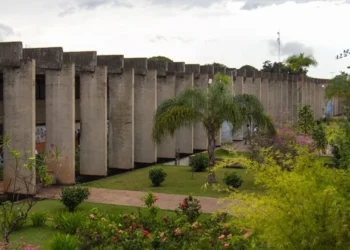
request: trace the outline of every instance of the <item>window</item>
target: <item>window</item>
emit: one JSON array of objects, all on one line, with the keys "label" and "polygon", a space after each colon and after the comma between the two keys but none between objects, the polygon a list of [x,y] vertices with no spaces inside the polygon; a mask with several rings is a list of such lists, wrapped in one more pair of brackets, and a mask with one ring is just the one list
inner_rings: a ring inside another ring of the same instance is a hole
[{"label": "window", "polygon": [[45,100],[45,75],[36,75],[36,100]]}]

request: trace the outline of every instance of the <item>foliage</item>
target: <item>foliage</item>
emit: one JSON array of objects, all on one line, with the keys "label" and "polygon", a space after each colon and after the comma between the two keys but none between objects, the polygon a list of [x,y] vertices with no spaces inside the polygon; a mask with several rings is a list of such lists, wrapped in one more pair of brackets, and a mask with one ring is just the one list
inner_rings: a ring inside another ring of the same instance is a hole
[{"label": "foliage", "polygon": [[227,174],[224,178],[224,182],[228,187],[235,188],[239,188],[243,183],[243,181],[240,176],[238,176],[236,172],[231,172],[233,173]]},{"label": "foliage", "polygon": [[222,67],[226,68],[228,67],[224,64],[216,62],[215,62],[211,64],[207,64],[205,65],[214,66],[214,68],[217,68]]},{"label": "foliage", "polygon": [[251,72],[257,71],[259,70],[254,67],[250,65],[245,65],[241,67],[240,70],[246,69],[244,70],[248,71],[252,71]]},{"label": "foliage", "polygon": [[336,168],[345,169],[349,169],[350,163],[350,125],[348,121],[344,120],[340,120],[340,121],[332,123],[326,128],[326,134],[329,144],[333,146],[333,152],[332,152],[335,158],[335,164]]},{"label": "foliage", "polygon": [[319,124],[315,125],[312,133],[312,138],[314,141],[316,145],[316,147],[320,152],[325,153],[327,145],[327,141],[325,128],[323,124],[321,123],[317,123]]},{"label": "foliage", "polygon": [[164,182],[167,175],[167,173],[163,170],[165,169],[158,167],[156,167],[149,170],[149,178],[151,181],[153,186],[158,187]]},{"label": "foliage", "polygon": [[288,74],[293,73],[291,69],[288,66],[281,62],[277,63],[277,62],[272,63],[271,61],[265,61],[264,63],[263,61],[263,66],[261,70],[261,71],[266,72],[273,73]]},{"label": "foliage", "polygon": [[296,156],[292,166],[293,171],[284,171],[282,167],[273,160],[268,152],[264,155],[266,159],[263,164],[245,159],[245,166],[255,173],[257,183],[265,188],[266,192],[258,196],[252,193],[237,193],[233,195],[234,199],[239,201],[239,207],[235,204],[231,206],[233,214],[242,216],[237,216],[235,222],[238,227],[246,227],[256,231],[257,242],[266,243],[270,249],[306,249],[310,250],[317,249],[350,249],[350,236],[348,232],[350,213],[350,176],[347,171],[332,169],[323,166],[322,162],[318,161],[314,154],[308,153]]},{"label": "foliage", "polygon": [[[165,101],[159,105],[155,116],[155,120],[153,130],[153,138],[158,143],[167,135],[173,136],[176,130],[183,126],[194,124],[200,122],[206,130],[208,137],[209,168],[215,165],[215,138],[219,131],[222,125],[222,123],[226,121],[234,127],[238,127],[242,125],[243,120],[238,105],[232,97],[229,86],[229,77],[220,74],[216,74],[214,81],[209,87],[209,89],[188,88],[181,93],[176,97]],[[257,124],[262,128],[271,120],[267,120],[262,124]]]},{"label": "foliage", "polygon": [[200,202],[198,199],[194,198],[190,195],[183,200],[182,203],[179,204],[178,209],[179,210],[186,216],[188,221],[191,223],[195,222],[199,217],[201,214],[201,207]]},{"label": "foliage", "polygon": [[62,189],[61,194],[61,202],[68,208],[69,212],[73,212],[79,204],[88,199],[90,193],[88,188],[79,186],[74,186],[76,187],[69,187]]},{"label": "foliage", "polygon": [[27,220],[27,216],[26,212],[23,208],[19,206],[15,207],[13,205],[10,201],[2,202],[0,222],[2,227],[3,232],[7,230],[12,231],[16,231],[22,228],[26,224]]},{"label": "foliage", "polygon": [[153,61],[163,61],[170,62],[170,63],[174,61],[169,58],[164,56],[154,56],[149,58],[148,59],[148,60]]},{"label": "foliage", "polygon": [[60,231],[67,234],[72,234],[72,235],[76,233],[78,228],[80,228],[84,222],[85,214],[77,212],[61,212],[57,214],[56,214],[53,219],[55,224],[55,227]]},{"label": "foliage", "polygon": [[300,55],[293,55],[287,58],[286,63],[287,67],[288,67],[294,72],[300,74],[307,74],[309,66],[317,66],[318,63],[317,62],[311,55],[306,55],[303,53],[298,54]]},{"label": "foliage", "polygon": [[40,248],[40,246],[34,246],[23,241],[23,239],[22,237],[20,242],[1,242],[0,245],[0,250],[39,250]]},{"label": "foliage", "polygon": [[47,212],[45,211],[39,211],[37,212],[33,212],[30,217],[30,218],[32,222],[33,226],[37,227],[45,225],[47,218]]},{"label": "foliage", "polygon": [[205,172],[209,164],[209,158],[207,154],[203,154],[201,153],[190,157],[189,161],[189,165],[191,166],[193,171],[196,172]]},{"label": "foliage", "polygon": [[298,127],[299,131],[305,135],[310,135],[314,127],[314,118],[312,109],[310,105],[301,105],[299,106],[298,115]]},{"label": "foliage", "polygon": [[75,154],[75,173],[76,175],[80,174],[80,147],[78,147],[77,149],[76,147]]},{"label": "foliage", "polygon": [[73,235],[66,234],[58,234],[55,236],[49,241],[48,245],[50,249],[51,250],[77,250],[79,245],[79,242],[77,237]]}]

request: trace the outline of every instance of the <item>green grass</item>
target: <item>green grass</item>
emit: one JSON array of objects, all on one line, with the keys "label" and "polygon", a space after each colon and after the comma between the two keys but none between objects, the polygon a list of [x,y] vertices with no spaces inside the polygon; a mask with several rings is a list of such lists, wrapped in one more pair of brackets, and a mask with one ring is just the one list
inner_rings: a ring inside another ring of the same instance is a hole
[{"label": "green grass", "polygon": [[[32,227],[31,222],[29,218],[26,226],[20,230],[13,233],[10,237],[10,241],[19,242],[23,241],[31,244],[35,246],[40,245],[40,249],[48,249],[46,246],[48,240],[52,238],[52,237],[59,232],[53,228],[53,222],[48,221],[46,227]],[[137,207],[133,207],[113,205],[106,204],[92,203],[85,202],[80,205],[77,210],[81,212],[86,212],[87,217],[92,208],[98,208],[99,210],[109,214],[122,214],[127,213],[138,212],[139,209]],[[60,201],[56,200],[45,200],[37,203],[30,212],[43,211],[47,211],[49,216],[52,216],[58,212],[65,211],[65,207]],[[170,216],[175,214],[175,212],[167,210],[160,210],[159,215],[162,216]],[[206,218],[209,214],[202,214],[200,218]],[[145,211],[145,208],[140,208],[141,211]],[[21,239],[23,236],[23,240]]]},{"label": "green grass", "polygon": [[233,152],[222,148],[215,151],[215,156],[219,158],[233,158],[237,155],[238,156],[240,156],[248,158],[250,157],[250,152]]},{"label": "green grass", "polygon": [[[202,187],[207,181],[208,172],[198,173],[194,173],[194,177],[192,180],[192,172],[190,167],[186,166],[162,166],[167,175],[166,179],[160,187],[153,187],[148,177],[148,174],[151,167],[145,168],[99,180],[84,184],[85,186],[99,188],[124,190],[139,191],[150,191],[159,193],[178,194],[187,195],[192,194],[198,196],[217,197],[221,197],[225,195],[209,188],[206,190],[202,190]],[[242,178],[244,182],[240,189],[242,191],[247,191],[252,192],[261,191],[258,187],[254,185],[254,176],[249,172],[243,169],[230,169],[227,168],[221,169],[216,173],[218,183],[223,184],[222,181],[225,174],[234,171],[238,173]]]},{"label": "green grass", "polygon": [[320,160],[325,164],[334,164],[334,157],[332,156],[320,156],[319,159]]}]

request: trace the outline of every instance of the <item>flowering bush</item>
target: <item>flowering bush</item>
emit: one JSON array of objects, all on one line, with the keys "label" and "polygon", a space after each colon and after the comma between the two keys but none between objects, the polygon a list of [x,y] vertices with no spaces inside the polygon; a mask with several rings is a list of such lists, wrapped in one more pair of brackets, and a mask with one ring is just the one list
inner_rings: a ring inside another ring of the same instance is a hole
[{"label": "flowering bush", "polygon": [[0,243],[0,250],[36,250],[40,249],[40,246],[34,246],[23,241],[23,237],[20,238],[22,239],[18,242],[13,242],[9,243],[5,241]]},{"label": "flowering bush", "polygon": [[201,214],[201,206],[199,200],[194,198],[190,195],[190,196],[185,198],[179,205],[178,210],[180,210],[187,218],[190,223],[192,223],[198,219]]}]

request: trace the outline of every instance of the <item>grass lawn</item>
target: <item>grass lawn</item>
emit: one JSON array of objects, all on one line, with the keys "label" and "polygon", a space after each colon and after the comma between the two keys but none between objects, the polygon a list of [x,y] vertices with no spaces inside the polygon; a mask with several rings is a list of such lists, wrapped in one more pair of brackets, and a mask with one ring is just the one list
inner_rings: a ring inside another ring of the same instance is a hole
[{"label": "grass lawn", "polygon": [[[139,191],[149,191],[161,193],[178,194],[188,195],[191,194],[198,196],[217,197],[221,197],[225,195],[216,191],[209,187],[207,190],[202,190],[202,186],[206,183],[208,174],[207,172],[199,173],[194,173],[194,177],[192,180],[192,172],[190,167],[186,166],[162,166],[167,174],[166,180],[164,182],[160,187],[153,187],[148,177],[148,173],[151,167],[145,168],[99,180],[83,184],[86,186],[100,188]],[[216,174],[218,183],[222,184],[222,181],[225,174],[235,171],[241,176],[244,182],[240,189],[242,191],[249,191],[253,192],[260,191],[259,188],[254,185],[254,176],[246,170],[242,169],[230,169],[227,168],[219,170]]]},{"label": "grass lawn", "polygon": [[[46,247],[47,241],[59,232],[53,228],[53,222],[48,221],[46,227],[35,227],[31,226],[31,222],[32,221],[28,220],[28,225],[20,230],[13,233],[10,237],[10,241],[15,241],[17,242],[22,241],[20,237],[23,237],[23,241],[27,242],[35,246],[40,245],[40,249],[49,249]],[[114,214],[138,212],[138,208],[134,207],[111,205],[105,204],[91,203],[85,202],[80,205],[77,210],[82,212],[86,212],[87,217],[91,209],[96,208],[101,210],[110,214],[114,213]],[[61,202],[57,200],[45,200],[37,203],[33,208],[31,212],[40,211],[47,211],[50,217],[61,211],[65,210],[65,208]],[[164,210],[160,210],[160,216],[169,216],[174,215],[174,211]],[[207,214],[202,214],[200,218],[204,218],[208,216]],[[141,211],[145,209],[142,207]]]}]

